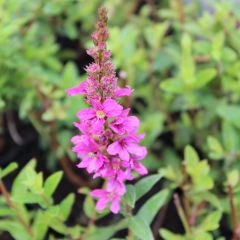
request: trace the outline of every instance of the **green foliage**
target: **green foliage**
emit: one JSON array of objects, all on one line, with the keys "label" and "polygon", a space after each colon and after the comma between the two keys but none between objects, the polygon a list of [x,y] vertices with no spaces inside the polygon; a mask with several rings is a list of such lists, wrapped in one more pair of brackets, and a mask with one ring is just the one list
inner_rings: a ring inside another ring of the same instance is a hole
[{"label": "green foliage", "polygon": [[[146,136],[142,143],[148,147],[148,156],[142,162],[150,169],[150,175],[138,180],[135,185],[129,184],[121,206],[121,219],[116,217],[107,222],[104,217],[110,213],[106,210],[99,214],[95,209],[95,202],[89,195],[90,189],[82,187],[79,191],[83,199],[81,208],[73,210],[79,214],[75,226],[67,224],[76,197],[72,192],[55,203],[54,197],[62,178],[63,173],[59,170],[45,179],[44,174],[35,170],[36,161],[31,161],[21,169],[11,186],[9,194],[15,207],[9,207],[6,201],[0,195],[0,230],[9,232],[14,239],[56,239],[52,233],[56,231],[65,239],[73,239],[104,240],[111,239],[118,231],[129,228],[129,239],[154,239],[150,225],[158,214],[164,214],[163,207],[173,202],[173,194],[178,193],[180,205],[175,202],[176,218],[180,219],[184,228],[184,233],[174,232],[169,229],[160,229],[161,238],[168,240],[193,240],[223,239],[222,223],[228,232],[233,232],[233,215],[230,202],[235,204],[238,223],[240,215],[239,173],[240,145],[239,131],[240,125],[240,30],[239,25],[240,19],[238,1],[204,1],[133,1],[107,0],[80,1],[53,0],[49,1],[3,0],[0,4],[1,19],[0,28],[0,124],[9,111],[15,110],[19,116],[21,123],[31,125],[38,133],[40,142],[39,147],[47,153],[47,167],[51,172],[56,171],[59,162],[66,158],[76,161],[76,157],[71,151],[70,137],[74,135],[74,130],[69,128],[76,119],[76,112],[87,106],[81,96],[67,97],[64,90],[79,83],[87,77],[82,72],[83,63],[89,61],[85,57],[85,49],[91,45],[89,36],[94,27],[98,6],[105,5],[109,10],[109,35],[108,48],[113,52],[113,60],[119,74],[119,85],[129,85],[134,88],[133,98],[122,100],[126,106],[133,105],[134,112],[141,120],[140,132],[144,132]],[[5,168],[0,167],[0,181],[6,181],[14,175],[17,164],[11,163]],[[22,220],[28,225],[32,232],[33,236],[24,227]],[[8,131],[1,124],[0,134]],[[132,210],[136,205],[140,208],[137,212]],[[24,138],[23,131],[19,133]],[[179,214],[182,208],[184,214]]]},{"label": "green foliage", "polygon": [[142,206],[137,215],[138,216],[143,219],[149,224],[151,223],[156,215],[165,203],[169,200],[170,192],[167,190],[162,190],[153,196],[149,199],[148,199],[146,203]]},{"label": "green foliage", "polygon": [[135,188],[136,194],[136,198],[138,199],[140,198],[150,190],[154,185],[155,184],[161,179],[161,175],[159,174],[154,174],[156,175],[147,176],[141,180],[136,183]]},{"label": "green foliage", "polygon": [[[38,240],[45,239],[49,228],[53,229],[67,237],[78,237],[81,231],[81,226],[70,227],[65,224],[65,222],[69,217],[75,198],[74,194],[70,194],[58,204],[54,204],[52,196],[60,182],[62,176],[62,172],[55,173],[48,177],[46,181],[43,180],[42,173],[37,173],[35,170],[36,162],[32,159],[22,170],[14,180],[11,192],[11,196],[6,191],[3,182],[1,182],[1,189],[3,194],[0,198],[5,200],[1,206],[1,216],[5,219],[0,221],[0,230],[9,232],[15,240],[26,239],[34,239]],[[0,172],[2,177],[8,174],[16,168],[16,164],[14,162]],[[28,210],[28,204],[34,204],[38,206],[31,210]]]},{"label": "green foliage", "polygon": [[63,174],[60,170],[59,172],[57,172],[48,177],[45,182],[44,187],[44,193],[48,196],[50,197],[55,191],[58,185],[61,180]]},{"label": "green foliage", "polygon": [[127,204],[128,205],[133,208],[134,208],[136,199],[136,192],[135,188],[131,185],[127,185],[127,191],[124,197],[125,200]]},{"label": "green foliage", "polygon": [[134,235],[136,235],[139,239],[143,240],[146,239],[153,240],[154,238],[149,227],[149,226],[145,220],[139,217],[133,217],[130,219],[129,226],[130,230],[132,231]]},{"label": "green foliage", "polygon": [[186,167],[186,171],[189,175],[191,178],[193,185],[193,191],[201,191],[208,190],[213,188],[213,181],[210,174],[209,173],[209,166],[207,162],[207,160],[204,160],[200,161],[198,156],[196,152],[191,146],[187,146],[185,149],[184,156]]},{"label": "green foliage", "polygon": [[13,162],[15,163],[10,163],[6,168],[2,169],[0,167],[0,179],[4,178],[6,176],[12,172],[18,167],[17,163]]}]

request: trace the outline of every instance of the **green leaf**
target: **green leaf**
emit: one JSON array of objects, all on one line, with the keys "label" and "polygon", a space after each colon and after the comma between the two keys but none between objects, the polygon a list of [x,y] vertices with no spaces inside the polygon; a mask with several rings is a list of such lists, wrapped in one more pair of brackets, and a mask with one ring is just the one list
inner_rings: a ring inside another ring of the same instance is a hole
[{"label": "green leaf", "polygon": [[185,236],[173,233],[166,229],[162,229],[164,228],[160,229],[159,233],[161,237],[165,240],[186,240]]},{"label": "green leaf", "polygon": [[221,202],[217,195],[214,195],[216,194],[209,192],[211,191],[207,191],[205,192],[195,193],[194,196],[195,197],[206,201],[210,203],[213,207],[217,208],[217,210],[222,211],[223,208],[222,207]]},{"label": "green leaf", "polygon": [[212,234],[211,236],[209,233],[205,232],[200,232],[202,233],[197,232],[195,235],[197,236],[194,236],[194,240],[213,240]]},{"label": "green leaf", "polygon": [[81,231],[82,233],[83,229],[81,226],[78,225],[73,227],[68,227],[68,235],[69,235],[73,238],[71,239],[75,239],[79,238],[80,235],[81,237]]},{"label": "green leaf", "polygon": [[32,238],[27,232],[23,226],[19,223],[11,220],[1,220],[0,223],[0,230],[6,231],[10,233],[12,237],[16,240],[31,240]]},{"label": "green leaf", "polygon": [[88,195],[89,194],[91,190],[89,188],[85,187],[81,187],[80,189],[79,187],[78,193],[85,194],[83,195]]},{"label": "green leaf", "polygon": [[159,211],[164,204],[166,203],[170,196],[170,194],[169,190],[162,190],[153,196],[149,199],[148,199],[146,203],[142,206],[137,214],[137,216],[145,220],[147,224],[149,224],[150,225],[153,220],[155,216]]},{"label": "green leaf", "polygon": [[[12,187],[11,195],[14,200],[23,202],[25,201],[29,201],[36,196],[28,191],[28,187],[29,185],[33,185],[36,181],[37,177],[37,173],[35,171],[36,162],[35,160],[31,160],[21,171],[17,176],[14,181]],[[34,202],[36,200],[35,198]]]},{"label": "green leaf", "polygon": [[34,183],[31,183],[30,181],[29,186],[27,182],[26,184],[25,182],[26,186],[28,186],[31,192],[38,194],[42,194],[43,190],[43,176],[42,172],[38,173],[37,175]]},{"label": "green leaf", "polygon": [[126,240],[126,238],[111,238],[111,240]]},{"label": "green leaf", "polygon": [[64,221],[68,218],[72,208],[73,204],[75,200],[75,195],[72,193],[71,193],[63,200],[62,201],[59,205],[60,211],[60,216],[63,221]]},{"label": "green leaf", "polygon": [[5,101],[4,103],[3,99],[0,98],[0,110],[2,110],[5,106]]},{"label": "green leaf", "polygon": [[185,160],[187,173],[191,176],[193,182],[193,186],[195,191],[200,191],[207,190],[212,188],[214,183],[209,173],[210,168],[209,167],[208,162],[205,160],[200,161],[199,157],[197,153],[194,149],[194,148],[190,146],[186,146],[185,150],[184,151],[184,158]]},{"label": "green leaf", "polygon": [[24,219],[27,224],[30,224],[30,218],[31,218],[30,214],[27,209],[25,205],[17,202],[18,203],[15,203],[16,208],[15,212],[16,212]]},{"label": "green leaf", "polygon": [[217,112],[220,117],[230,123],[231,123],[237,127],[240,127],[240,120],[239,122],[240,116],[240,107],[237,105],[221,105],[217,108]]},{"label": "green leaf", "polygon": [[87,240],[109,240],[116,232],[128,227],[128,222],[124,219],[116,224],[106,227],[97,227],[93,229],[89,233],[86,237]]},{"label": "green leaf", "polygon": [[195,70],[195,65],[194,60],[192,54],[192,41],[191,37],[188,33],[184,33],[182,36],[181,43],[182,48],[181,61],[181,77],[186,84],[188,85],[192,85],[192,84],[195,80],[195,74],[194,76]]},{"label": "green leaf", "polygon": [[208,69],[199,70],[196,74],[196,80],[194,84],[194,88],[200,88],[204,86],[210,82],[212,80],[213,80],[217,73],[216,69],[212,68],[208,68]]},{"label": "green leaf", "polygon": [[53,218],[53,220],[52,218],[49,224],[52,229],[59,233],[64,234],[62,235],[67,235],[68,233],[68,229],[65,225],[65,224],[60,221],[57,221],[59,220]]},{"label": "green leaf", "polygon": [[139,239],[144,240],[154,240],[154,238],[148,223],[143,219],[137,216],[135,217],[131,217],[129,224],[129,227],[130,229],[136,237],[137,236]]},{"label": "green leaf", "polygon": [[0,209],[0,217],[10,216],[14,216],[15,214],[14,210],[12,210],[12,209],[1,206]]},{"label": "green leaf", "polygon": [[215,137],[209,136],[208,135],[207,141],[210,151],[210,157],[213,159],[219,160],[220,159],[223,157],[224,151],[220,142]]},{"label": "green leaf", "polygon": [[232,172],[227,173],[227,184],[234,188],[237,184],[239,181],[239,171],[235,169],[235,170],[230,171]]},{"label": "green leaf", "polygon": [[221,59],[222,55],[225,37],[223,31],[219,31],[219,32],[214,34],[214,38],[212,40],[212,50],[211,54],[214,59],[218,61]]},{"label": "green leaf", "polygon": [[63,172],[62,171],[58,171],[47,178],[44,184],[44,191],[47,196],[51,197],[51,196],[55,191],[61,180],[63,175]]},{"label": "green leaf", "polygon": [[95,204],[93,199],[88,195],[87,195],[84,201],[83,207],[84,209],[85,214],[91,219],[95,216],[96,213],[95,208]]},{"label": "green leaf", "polygon": [[147,136],[143,139],[142,144],[147,146],[148,147],[152,146],[156,139],[163,130],[163,126],[165,118],[165,116],[163,113],[157,112],[152,113],[152,112],[148,114],[148,113],[145,114],[143,119],[142,120],[141,125],[139,129],[140,132],[144,132],[146,135]]},{"label": "green leaf", "polygon": [[133,185],[127,185],[127,191],[124,197],[125,200],[130,207],[134,208],[136,199],[136,194],[135,189]]},{"label": "green leaf", "polygon": [[37,237],[35,238],[40,240],[44,239],[48,230],[48,226],[51,220],[50,216],[44,212],[40,211],[38,211],[34,219],[34,221],[32,227],[34,234]]},{"label": "green leaf", "polygon": [[14,162],[12,163],[10,163],[6,168],[2,169],[0,167],[0,178],[3,178],[15,170],[18,166],[18,164]]},{"label": "green leaf", "polygon": [[73,87],[74,83],[75,85],[78,79],[78,71],[76,65],[72,62],[68,62],[65,66],[63,72],[62,88],[65,89],[72,87]]},{"label": "green leaf", "polygon": [[191,146],[189,145],[185,147],[184,152],[184,160],[185,160],[187,165],[191,166],[195,166],[199,161],[200,160],[198,155],[194,148]]},{"label": "green leaf", "polygon": [[160,46],[162,39],[164,36],[167,30],[169,25],[167,22],[162,22],[164,23],[152,24],[147,27],[142,30],[144,30],[143,33],[145,38],[150,46],[154,49],[158,49]]},{"label": "green leaf", "polygon": [[139,181],[135,184],[136,200],[137,200],[147,193],[162,177],[162,175],[160,174],[155,174],[153,175],[152,175],[145,177]]},{"label": "green leaf", "polygon": [[221,219],[222,213],[220,211],[216,211],[214,212],[208,213],[206,217],[205,217],[201,223],[200,228],[204,231],[213,231],[219,228],[219,222]]},{"label": "green leaf", "polygon": [[229,123],[224,121],[222,125],[222,137],[225,150],[231,153],[232,152],[238,151],[238,150],[240,147],[240,139],[236,127]]},{"label": "green leaf", "polygon": [[172,78],[173,79],[168,79],[161,82],[160,84],[160,88],[165,91],[167,92],[174,93],[181,93],[185,91],[185,87],[183,83],[178,79]]},{"label": "green leaf", "polygon": [[208,162],[205,160],[201,160],[197,165],[195,169],[195,172],[191,172],[191,176],[193,180],[195,190],[198,191],[208,190],[213,188],[214,184],[214,183],[210,174],[209,173],[210,168],[209,167]]}]

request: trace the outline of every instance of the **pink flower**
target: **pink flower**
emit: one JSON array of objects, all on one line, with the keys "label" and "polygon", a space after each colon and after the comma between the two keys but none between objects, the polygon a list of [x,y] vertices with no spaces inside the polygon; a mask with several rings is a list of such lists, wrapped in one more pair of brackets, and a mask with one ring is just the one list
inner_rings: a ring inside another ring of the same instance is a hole
[{"label": "pink flower", "polygon": [[72,143],[74,143],[76,145],[72,150],[78,154],[78,157],[82,158],[86,157],[89,153],[93,153],[97,151],[98,151],[98,146],[97,144],[90,136],[86,135],[82,135],[80,136],[75,136],[71,139]]},{"label": "pink flower", "polygon": [[96,189],[98,190],[93,190],[90,194],[92,195],[91,196],[99,198],[98,202],[97,203],[96,208],[101,211],[102,210],[107,207],[107,204],[111,202],[110,210],[115,214],[119,212],[120,208],[120,196],[122,196],[125,194],[126,190],[125,186],[122,182],[115,179],[111,179],[108,183],[106,189],[107,190],[102,190]]},{"label": "pink flower", "polygon": [[98,152],[99,153],[88,156],[81,161],[77,166],[79,168],[87,168],[88,173],[91,173],[96,172],[102,167],[104,163],[109,162],[108,158],[100,153]]},{"label": "pink flower", "polygon": [[120,116],[116,118],[112,123],[111,121],[110,127],[114,132],[120,135],[122,135],[127,132],[129,133],[134,132],[135,132],[140,123],[140,122],[137,117],[133,116],[131,116],[127,117],[128,114],[130,109],[125,109]]},{"label": "pink flower", "polygon": [[129,87],[123,88],[117,87],[115,91],[115,95],[118,97],[125,96],[130,96],[133,90]]},{"label": "pink flower", "polygon": [[86,94],[86,91],[87,81],[84,81],[79,84],[79,85],[72,88],[70,88],[66,90],[65,90],[69,96],[73,96],[77,94]]},{"label": "pink flower", "polygon": [[125,137],[123,138],[118,140],[108,146],[107,151],[110,155],[119,155],[120,159],[121,159],[124,161],[129,161],[130,155],[131,154],[141,159],[145,157],[147,153],[146,147],[140,146],[134,142],[132,138],[130,137]]},{"label": "pink flower", "polygon": [[141,163],[139,161],[140,159],[138,157],[134,156],[132,156],[129,161],[130,162],[123,162],[123,166],[128,169],[129,172],[130,169],[135,171],[141,175],[146,175],[148,172],[147,168]]},{"label": "pink flower", "polygon": [[117,179],[111,178],[108,182],[106,189],[111,192],[115,192],[117,194],[121,196],[125,194],[126,190],[125,185],[122,180],[123,180],[125,180],[124,176],[121,176],[124,178],[122,179],[121,178],[120,176],[119,179]]},{"label": "pink flower", "polygon": [[108,203],[110,203],[112,200],[112,203],[110,207],[110,209],[113,213],[117,214],[119,212],[120,208],[120,196],[116,194],[107,191],[105,190],[98,189],[94,190],[89,194],[93,197],[99,198],[96,205],[97,210],[101,211],[102,210],[107,207]]},{"label": "pink flower", "polygon": [[101,120],[99,119],[103,119],[106,117],[110,117],[108,118],[115,117],[116,117],[120,115],[122,111],[123,107],[114,100],[110,99],[106,99],[103,103],[104,104],[99,103],[95,103],[95,109],[93,108],[89,108],[81,110],[78,113],[78,117],[82,120],[90,120],[95,118]]},{"label": "pink flower", "polygon": [[94,106],[96,108],[89,108],[81,110],[77,114],[79,118],[83,121],[91,121],[91,126],[93,134],[94,133],[98,133],[102,131],[104,123],[105,123],[105,118],[107,117],[109,118],[118,116],[121,114],[123,107],[120,105],[114,100],[110,99],[106,99],[103,103],[104,104],[99,103],[95,103]]}]

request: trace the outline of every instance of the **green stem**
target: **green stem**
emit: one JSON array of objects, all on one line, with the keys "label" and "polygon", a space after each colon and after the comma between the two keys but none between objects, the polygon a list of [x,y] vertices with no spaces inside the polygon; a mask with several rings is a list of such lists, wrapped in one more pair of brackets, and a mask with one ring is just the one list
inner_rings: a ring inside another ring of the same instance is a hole
[{"label": "green stem", "polygon": [[237,210],[235,205],[234,202],[233,190],[232,186],[229,185],[228,188],[228,194],[230,205],[231,210],[231,214],[233,226],[233,238],[231,239],[235,240],[238,240],[239,238],[239,225],[237,215]]},{"label": "green stem", "polygon": [[17,217],[19,221],[29,235],[30,235],[31,239],[34,239],[34,235],[32,231],[31,227],[21,215],[20,213],[19,215],[18,209],[14,202],[11,199],[11,197],[1,179],[0,182],[0,189],[5,200],[8,206],[15,211]]},{"label": "green stem", "polygon": [[179,198],[178,194],[174,194],[174,201],[177,211],[182,223],[186,233],[189,235],[191,234],[191,230],[188,222],[183,209]]}]

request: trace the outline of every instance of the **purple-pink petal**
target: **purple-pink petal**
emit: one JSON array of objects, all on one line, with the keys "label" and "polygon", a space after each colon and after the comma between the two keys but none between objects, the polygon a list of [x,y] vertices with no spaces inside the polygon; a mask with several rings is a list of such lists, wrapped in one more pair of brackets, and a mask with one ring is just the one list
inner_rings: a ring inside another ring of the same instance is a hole
[{"label": "purple-pink petal", "polygon": [[121,152],[121,146],[117,140],[116,142],[114,142],[108,146],[107,151],[110,155],[115,155],[119,153],[120,150]]},{"label": "purple-pink petal", "polygon": [[138,162],[136,162],[135,165],[134,170],[135,168],[135,172],[136,170],[139,174],[143,175],[146,175],[148,172],[147,168],[142,164]]},{"label": "purple-pink petal", "polygon": [[133,90],[129,87],[123,88],[117,87],[117,89],[115,91],[115,96],[117,97],[126,96],[130,96]]},{"label": "purple-pink petal", "polygon": [[92,108],[85,108],[87,109],[80,110],[77,114],[78,117],[82,120],[88,120],[94,118],[96,115],[96,110]]},{"label": "purple-pink petal", "polygon": [[121,148],[121,149],[118,154],[119,154],[120,159],[122,159],[124,161],[129,161],[130,156],[129,153],[126,148]]},{"label": "purple-pink petal", "polygon": [[143,157],[141,156],[145,157],[146,153],[146,148],[135,143],[129,143],[126,145],[126,149],[127,149],[129,153],[133,154],[139,157]]},{"label": "purple-pink petal", "polygon": [[110,207],[111,212],[113,212],[115,214],[119,213],[120,209],[120,197],[118,196],[114,196],[112,200],[112,203]]},{"label": "purple-pink petal", "polygon": [[105,113],[107,117],[116,117],[120,115],[123,109],[123,107],[114,100],[112,99],[106,99],[103,104],[103,110]]},{"label": "purple-pink petal", "polygon": [[86,91],[87,81],[84,81],[80,83],[80,85],[70,88],[64,91],[70,96],[73,96],[77,94],[86,94]]},{"label": "purple-pink petal", "polygon": [[91,156],[84,158],[78,165],[77,163],[77,167],[80,168],[86,168],[92,160],[92,156]]},{"label": "purple-pink petal", "polygon": [[140,122],[138,118],[134,116],[129,116],[131,117],[126,118],[125,125],[126,129],[130,129],[131,130],[127,132],[130,132],[139,126]]}]

